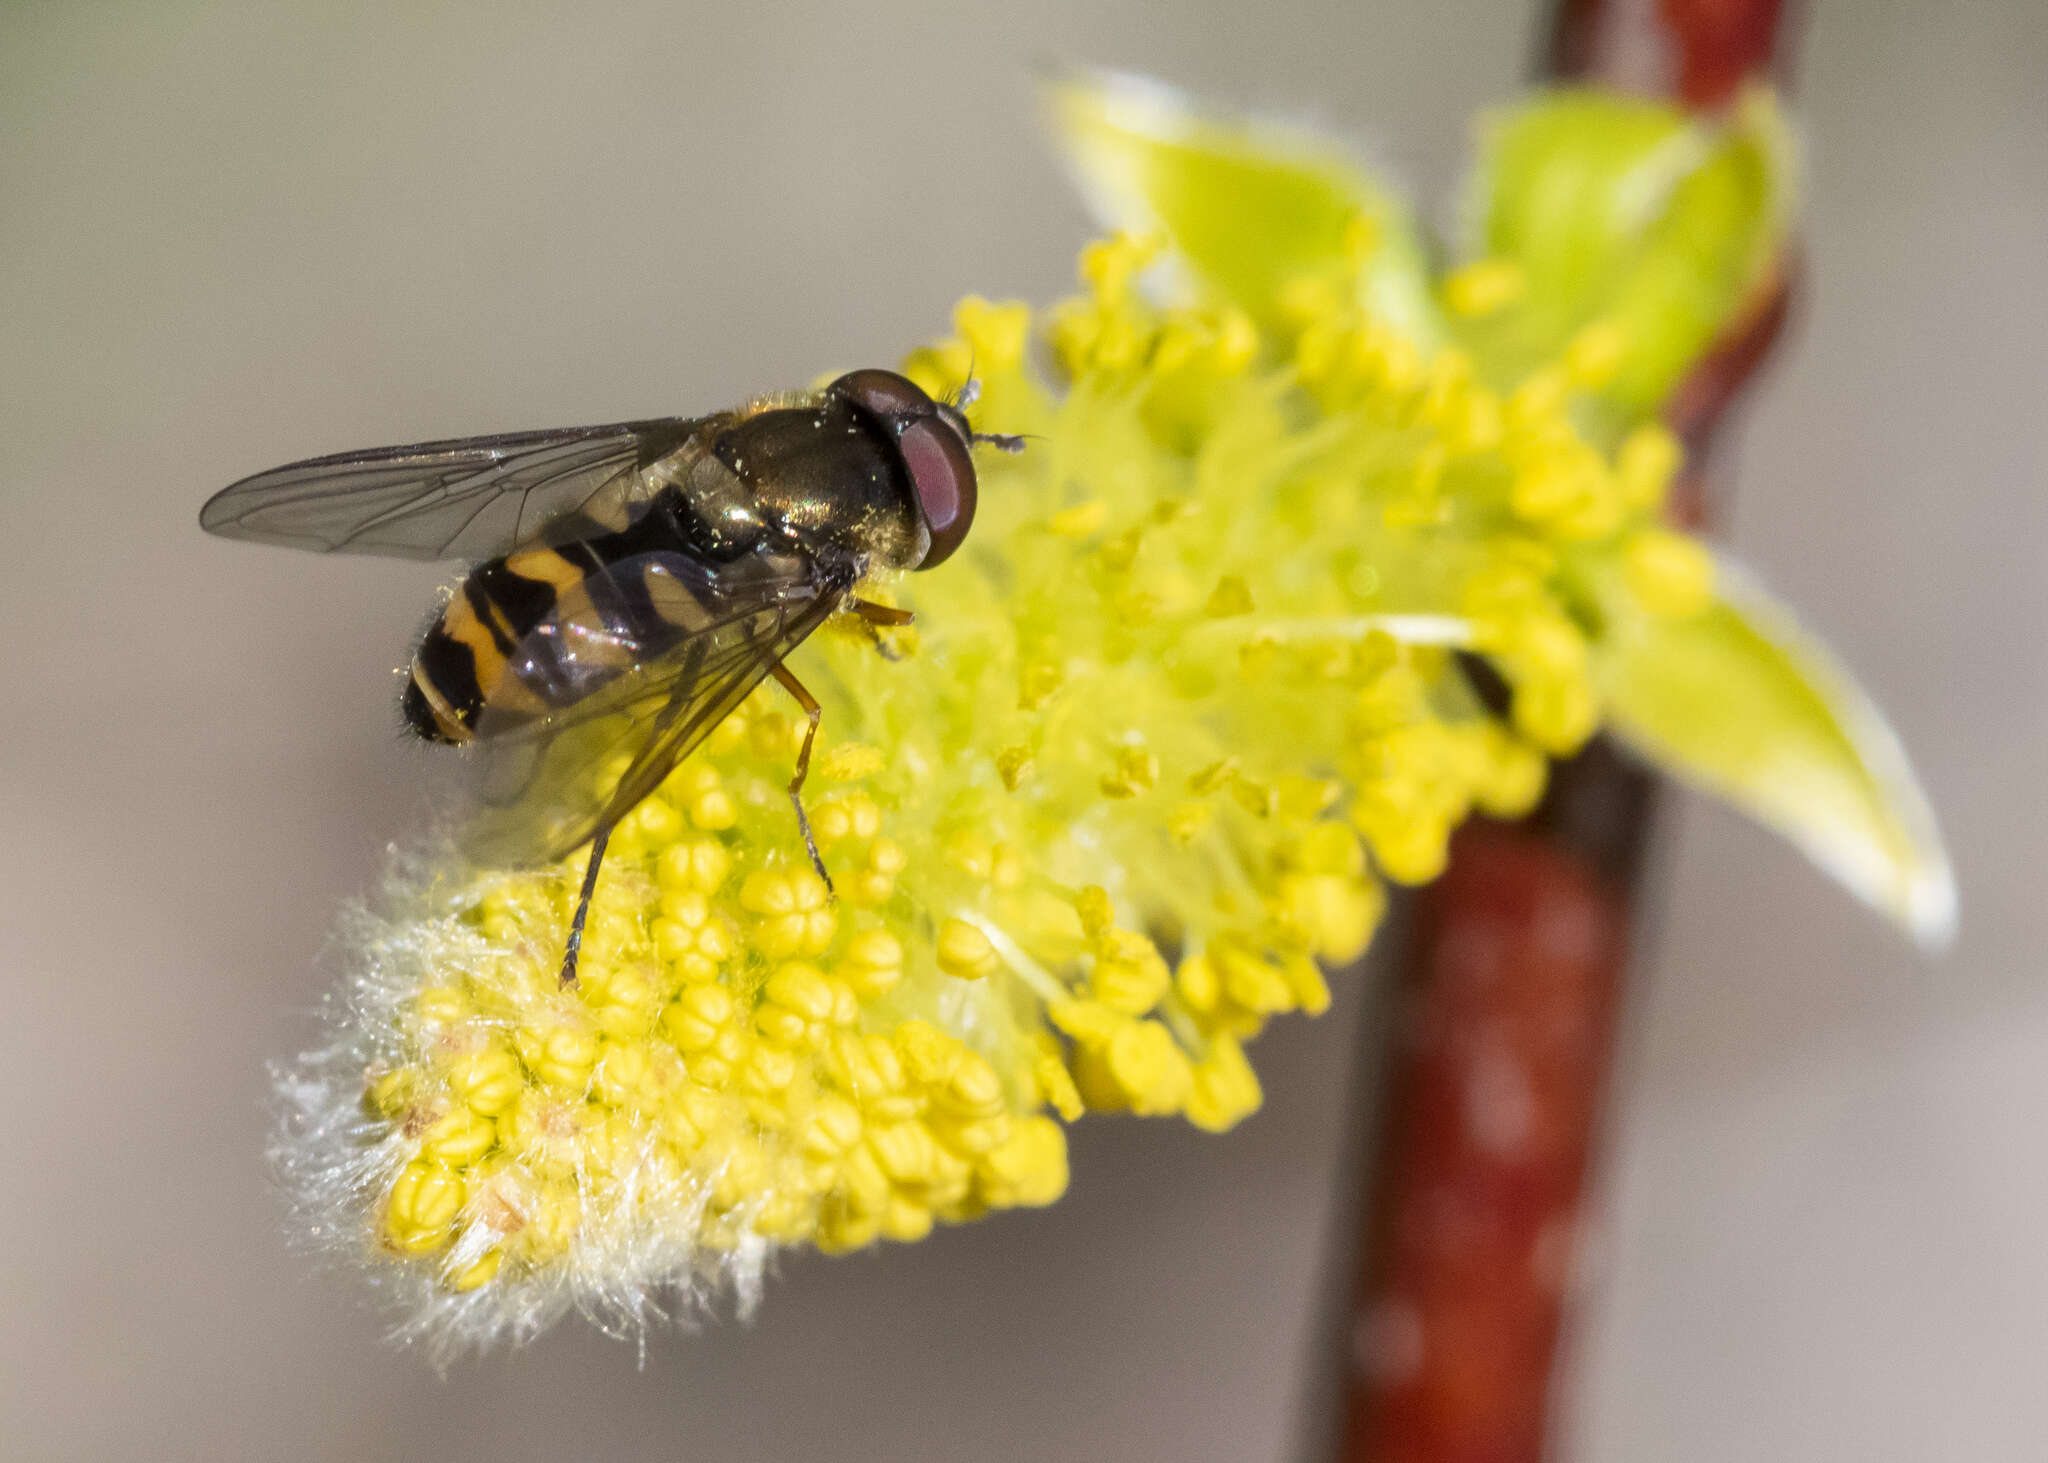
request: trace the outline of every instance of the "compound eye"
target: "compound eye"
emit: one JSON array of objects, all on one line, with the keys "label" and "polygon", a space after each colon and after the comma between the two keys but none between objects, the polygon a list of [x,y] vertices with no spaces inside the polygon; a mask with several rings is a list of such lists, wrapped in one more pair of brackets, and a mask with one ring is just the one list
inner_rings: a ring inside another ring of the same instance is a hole
[{"label": "compound eye", "polygon": [[936,408],[932,399],[912,381],[894,372],[875,368],[851,372],[836,379],[828,389],[884,420],[927,415]]},{"label": "compound eye", "polygon": [[933,415],[912,422],[903,431],[898,442],[930,533],[930,547],[917,568],[928,569],[944,561],[959,547],[973,521],[977,496],[977,475],[968,445],[952,427]]}]

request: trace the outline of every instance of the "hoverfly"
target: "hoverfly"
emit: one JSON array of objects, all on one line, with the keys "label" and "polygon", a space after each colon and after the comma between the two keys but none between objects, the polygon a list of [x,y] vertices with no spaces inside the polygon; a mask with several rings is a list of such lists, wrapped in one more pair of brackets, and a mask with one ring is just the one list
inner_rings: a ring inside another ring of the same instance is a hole
[{"label": "hoverfly", "polygon": [[[322,551],[471,561],[471,567],[417,647],[400,704],[407,726],[427,741],[487,748],[499,821],[481,820],[472,841],[501,856],[545,862],[592,845],[561,966],[561,983],[573,984],[587,911],[610,833],[765,677],[774,676],[796,699],[809,721],[788,790],[811,861],[830,887],[801,798],[822,708],[783,663],[798,644],[844,606],[872,627],[909,623],[910,614],[852,596],[868,572],[932,569],[957,550],[975,517],[975,443],[1020,451],[1022,439],[973,432],[962,410],[975,397],[972,379],[953,401],[937,401],[900,374],[869,368],[844,375],[819,390],[710,415],[422,443],[308,459],[241,480],[208,500],[199,518],[208,533]],[[602,773],[623,765],[615,786]]]}]

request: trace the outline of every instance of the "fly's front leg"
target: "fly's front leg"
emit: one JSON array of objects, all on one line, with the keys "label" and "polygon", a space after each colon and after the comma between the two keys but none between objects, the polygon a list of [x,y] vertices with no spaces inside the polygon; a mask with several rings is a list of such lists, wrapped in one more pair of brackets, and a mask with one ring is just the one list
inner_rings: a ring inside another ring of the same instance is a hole
[{"label": "fly's front leg", "polygon": [[796,770],[787,787],[810,860],[830,895],[835,893],[831,878],[821,858],[801,797],[822,713],[821,706],[796,677],[782,664],[776,664],[773,676],[796,700],[808,719],[808,725],[798,757]]},{"label": "fly's front leg", "polygon": [[849,610],[871,625],[886,627],[903,627],[914,622],[915,616],[912,611],[898,607],[883,605],[855,598],[850,601],[848,606]]},{"label": "fly's front leg", "polygon": [[860,621],[879,652],[891,662],[902,660],[902,653],[883,639],[880,628],[900,628],[913,624],[915,617],[913,612],[902,608],[877,604],[855,598],[849,602],[848,608]]}]

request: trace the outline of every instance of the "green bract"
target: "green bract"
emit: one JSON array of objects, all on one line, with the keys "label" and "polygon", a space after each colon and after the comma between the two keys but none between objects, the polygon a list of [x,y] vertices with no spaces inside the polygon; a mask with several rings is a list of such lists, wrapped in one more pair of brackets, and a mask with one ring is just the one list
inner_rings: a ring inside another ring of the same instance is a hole
[{"label": "green bract", "polygon": [[[1613,446],[1651,422],[1704,354],[1763,300],[1784,258],[1795,165],[1784,121],[1768,93],[1749,93],[1724,117],[1703,119],[1654,101],[1589,90],[1552,90],[1488,115],[1463,200],[1468,236],[1460,262],[1432,281],[1412,215],[1393,193],[1326,140],[1202,110],[1157,84],[1111,75],[1064,79],[1049,90],[1055,118],[1086,191],[1110,224],[1160,234],[1201,291],[1246,310],[1284,341],[1333,312],[1355,311],[1427,351],[1449,345],[1467,355],[1477,376],[1506,392],[1549,393],[1560,362],[1579,366],[1574,416],[1589,441]],[[1759,591],[1728,572],[1701,576],[1701,605],[1691,613],[1648,615],[1597,591],[1624,567],[1612,547],[1593,543],[1565,550],[1562,576],[1584,588],[1587,640],[1606,723],[1659,766],[1717,794],[1792,840],[1847,887],[1928,944],[1952,932],[1956,892],[1934,820],[1896,738],[1856,684]]]}]

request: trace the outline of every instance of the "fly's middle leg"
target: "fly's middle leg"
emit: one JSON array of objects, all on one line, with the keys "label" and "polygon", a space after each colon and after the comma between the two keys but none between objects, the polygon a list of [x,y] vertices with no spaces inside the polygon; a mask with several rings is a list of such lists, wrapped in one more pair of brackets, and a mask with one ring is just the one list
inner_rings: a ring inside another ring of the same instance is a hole
[{"label": "fly's middle leg", "polygon": [[826,887],[828,895],[836,892],[821,857],[802,799],[802,790],[807,777],[809,764],[822,713],[820,704],[785,665],[777,664],[773,672],[774,677],[796,700],[808,719],[808,724],[798,758],[795,772],[787,787],[811,863]]}]

